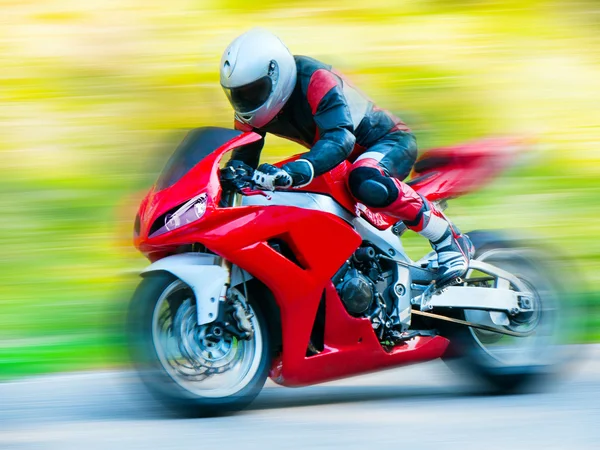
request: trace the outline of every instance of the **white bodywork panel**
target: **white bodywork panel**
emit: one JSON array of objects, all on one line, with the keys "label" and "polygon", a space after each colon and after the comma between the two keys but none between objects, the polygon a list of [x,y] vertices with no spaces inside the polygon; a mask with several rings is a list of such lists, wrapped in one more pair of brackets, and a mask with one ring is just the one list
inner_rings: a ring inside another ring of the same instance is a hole
[{"label": "white bodywork panel", "polygon": [[376,228],[363,218],[350,213],[329,196],[321,194],[289,191],[273,191],[268,198],[263,196],[249,196],[243,197],[243,205],[254,205],[271,206],[275,205],[292,206],[307,209],[316,210],[332,214],[344,220],[354,227],[364,240],[369,242],[377,247],[393,259],[405,262],[411,262],[406,254],[399,238],[391,232],[391,228],[383,231]]},{"label": "white bodywork panel", "polygon": [[[411,305],[419,305],[422,311],[438,308],[457,308],[469,310],[475,315],[476,310],[484,314],[483,321],[499,325],[507,323],[506,311],[513,314],[523,310],[519,303],[520,297],[529,296],[527,289],[514,275],[480,261],[472,260],[469,268],[492,274],[500,279],[506,280],[506,288],[489,288],[465,286],[452,286],[433,296],[424,294],[411,298],[411,278],[410,269],[434,260],[436,255],[432,252],[414,265],[405,253],[400,240],[390,229],[382,231],[374,227],[362,218],[350,213],[328,196],[320,194],[289,191],[274,191],[269,197],[259,196],[243,196],[243,205],[285,205],[331,213],[347,222],[367,241],[387,254],[389,258],[408,268],[396,275],[395,287],[403,294],[396,293],[399,319],[405,329],[410,325]],[[164,270],[179,278],[191,287],[197,300],[198,321],[199,325],[210,323],[216,319],[219,311],[219,302],[225,298],[227,283],[236,286],[253,278],[249,273],[236,266],[232,266],[231,273],[220,265],[220,258],[216,255],[201,253],[185,253],[167,257],[150,265],[142,273]],[[507,289],[511,284],[517,287],[521,292]]]},{"label": "white bodywork panel", "polygon": [[[152,264],[142,271],[142,274],[157,271],[166,271],[172,274],[190,286],[195,295],[197,304],[198,324],[202,325],[210,323],[216,319],[219,308],[219,302],[224,293],[225,286],[229,275],[227,269],[215,264],[217,257],[214,255],[198,253],[185,253],[166,257]],[[238,269],[233,271],[241,280],[241,274],[246,273]],[[250,279],[248,274],[246,281]]]},{"label": "white bodywork panel", "polygon": [[480,287],[462,286],[453,286],[447,288],[441,293],[433,296],[421,304],[421,310],[427,310],[440,307],[454,307],[458,308],[500,311],[522,310],[519,306],[519,297],[524,294],[511,290]]}]

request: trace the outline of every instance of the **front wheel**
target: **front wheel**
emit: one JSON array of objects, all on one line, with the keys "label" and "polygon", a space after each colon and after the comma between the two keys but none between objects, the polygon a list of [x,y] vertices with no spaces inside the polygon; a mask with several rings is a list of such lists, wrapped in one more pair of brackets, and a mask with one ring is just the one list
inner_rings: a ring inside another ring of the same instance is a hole
[{"label": "front wheel", "polygon": [[238,309],[244,310],[252,330],[250,338],[240,338],[239,334],[231,331],[235,317],[201,326],[197,325],[196,302],[192,289],[181,280],[166,272],[158,272],[147,274],[138,287],[131,302],[128,322],[132,360],[142,379],[152,394],[168,407],[185,416],[212,416],[240,410],[248,405],[258,394],[264,385],[270,365],[269,338],[266,324],[258,305],[235,290],[230,290],[232,302],[239,302]]},{"label": "front wheel", "polygon": [[[458,325],[448,325],[443,328],[444,334],[449,338],[451,343],[444,359],[452,369],[462,372],[466,370],[478,376],[492,391],[500,393],[519,392],[539,387],[539,383],[557,372],[568,355],[566,345],[570,328],[568,311],[562,307],[568,297],[567,277],[552,263],[557,259],[547,252],[523,242],[487,232],[468,233],[476,249],[475,259],[482,261],[514,274],[533,295],[533,310],[510,318],[510,323],[496,325],[488,311],[468,310],[453,313],[456,318],[495,327],[504,327],[510,330],[527,333],[526,337],[514,337]],[[510,289],[516,288],[504,280],[502,286],[497,285],[501,281],[479,283],[482,287]],[[469,270],[465,281],[482,279],[481,274]]]}]

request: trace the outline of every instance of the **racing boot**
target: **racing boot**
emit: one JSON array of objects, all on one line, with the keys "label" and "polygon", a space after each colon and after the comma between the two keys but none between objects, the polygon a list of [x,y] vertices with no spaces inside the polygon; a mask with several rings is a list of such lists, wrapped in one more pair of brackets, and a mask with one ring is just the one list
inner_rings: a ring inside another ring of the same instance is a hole
[{"label": "racing boot", "polygon": [[[468,268],[469,259],[473,252],[472,244],[466,235],[461,235],[457,228],[453,227],[446,217],[440,212],[425,198],[416,192],[407,184],[393,178],[386,178],[376,162],[371,163],[364,159],[363,166],[370,165],[371,170],[375,169],[380,171],[383,175],[362,182],[358,190],[354,195],[361,201],[372,204],[371,209],[382,212],[402,220],[407,227],[427,238],[438,255],[438,276],[435,286],[439,288],[444,286],[465,274]],[[386,206],[375,205],[379,203],[386,203],[390,197],[396,197]],[[352,189],[352,173],[349,182]],[[355,169],[353,173],[358,173],[359,169]],[[395,190],[395,195],[390,194]],[[381,201],[383,197],[385,201]]]},{"label": "racing boot", "polygon": [[417,232],[428,239],[432,247],[437,254],[438,262],[438,275],[436,282],[436,287],[442,287],[465,274],[469,265],[469,259],[473,256],[474,250],[473,246],[468,237],[460,233],[443,214],[435,210],[427,200],[423,199],[423,206],[416,220],[412,222],[404,221],[408,228]]}]

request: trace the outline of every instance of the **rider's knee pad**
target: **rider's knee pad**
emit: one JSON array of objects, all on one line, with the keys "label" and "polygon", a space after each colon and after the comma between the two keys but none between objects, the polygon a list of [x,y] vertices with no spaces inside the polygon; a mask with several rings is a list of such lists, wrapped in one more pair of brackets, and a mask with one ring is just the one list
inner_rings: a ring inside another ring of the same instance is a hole
[{"label": "rider's knee pad", "polygon": [[384,176],[376,168],[360,167],[353,170],[349,177],[349,187],[352,194],[358,201],[369,207],[374,207],[379,208],[388,206],[394,202],[398,197],[398,190],[392,179]]}]

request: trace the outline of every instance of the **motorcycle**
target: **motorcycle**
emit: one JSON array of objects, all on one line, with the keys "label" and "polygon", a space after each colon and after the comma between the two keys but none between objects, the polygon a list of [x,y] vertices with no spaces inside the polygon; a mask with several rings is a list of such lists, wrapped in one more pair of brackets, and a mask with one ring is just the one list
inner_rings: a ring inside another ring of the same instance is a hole
[{"label": "motorcycle", "polygon": [[[258,134],[213,127],[193,129],[184,139],[139,207],[134,228],[134,245],[151,261],[132,299],[129,312],[129,351],[144,383],[160,401],[184,415],[207,416],[236,411],[248,406],[263,388],[267,377],[285,387],[305,386],[374,371],[441,358],[476,375],[495,391],[512,392],[523,389],[560,368],[560,306],[565,290],[548,254],[519,240],[492,232],[476,231],[468,233],[475,249],[466,275],[447,286],[436,286],[437,259],[434,251],[414,262],[408,257],[399,238],[407,228],[402,222],[356,203],[345,184],[350,165],[346,161],[303,188],[270,192],[258,191],[251,183],[251,168],[222,164],[226,153],[261,138]],[[519,140],[498,137],[463,145],[430,150],[417,161],[409,184],[442,211],[449,200],[482,186],[513,162],[520,149]]]}]

